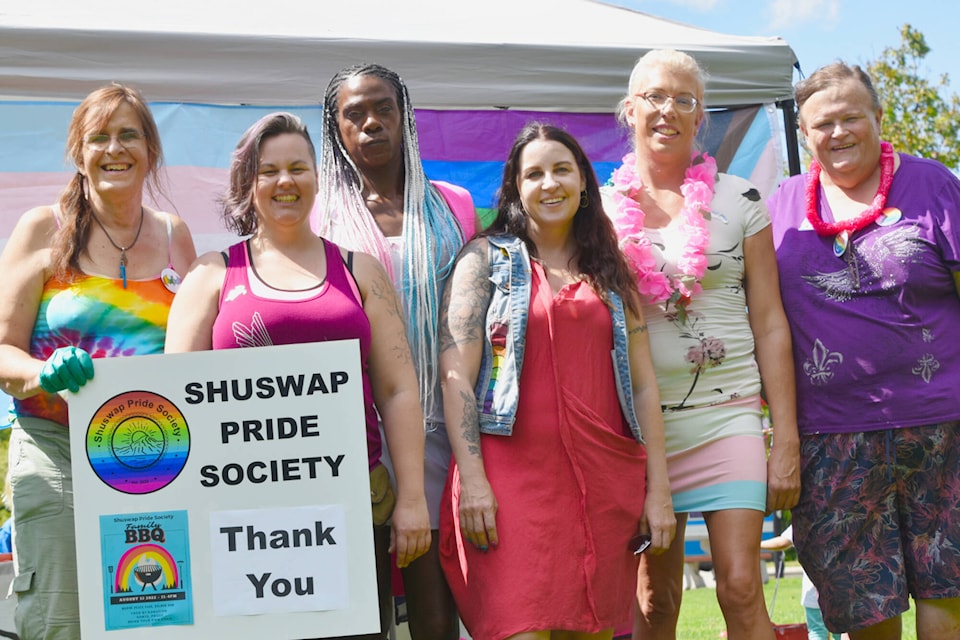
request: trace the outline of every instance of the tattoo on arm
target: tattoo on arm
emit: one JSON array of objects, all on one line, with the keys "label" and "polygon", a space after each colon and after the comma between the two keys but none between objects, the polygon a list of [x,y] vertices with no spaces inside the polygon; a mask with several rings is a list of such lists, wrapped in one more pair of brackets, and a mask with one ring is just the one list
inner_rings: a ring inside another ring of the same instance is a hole
[{"label": "tattoo on arm", "polygon": [[642,324],[637,326],[630,330],[629,329],[629,334],[633,334],[646,332],[648,328],[646,324]]},{"label": "tattoo on arm", "polygon": [[384,271],[378,270],[376,276],[371,279],[368,289],[368,298],[372,297],[382,303],[386,315],[397,318],[399,329],[396,336],[392,350],[398,362],[406,363],[412,361],[412,356],[405,329],[406,325],[403,319],[403,315],[399,297]]},{"label": "tattoo on arm", "polygon": [[473,245],[462,257],[455,274],[456,282],[448,281],[444,293],[439,325],[439,349],[441,353],[456,346],[483,340],[484,322],[492,291],[492,285],[489,279],[489,269],[485,253],[485,247]]},{"label": "tattoo on arm", "polygon": [[468,451],[472,456],[481,457],[479,426],[475,396],[461,390],[460,397],[464,404],[464,409],[461,427],[464,441],[468,444]]}]

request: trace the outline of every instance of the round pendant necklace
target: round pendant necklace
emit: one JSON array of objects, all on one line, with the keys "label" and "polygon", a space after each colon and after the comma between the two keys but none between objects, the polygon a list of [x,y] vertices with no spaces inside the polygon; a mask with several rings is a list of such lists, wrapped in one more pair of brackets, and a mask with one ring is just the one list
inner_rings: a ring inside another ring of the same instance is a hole
[{"label": "round pendant necklace", "polygon": [[101,229],[112,246],[120,251],[120,260],[119,265],[120,275],[123,284],[123,288],[127,288],[127,283],[126,270],[127,260],[126,251],[132,248],[138,240],[142,229],[144,218],[144,210],[141,206],[141,217],[135,237],[131,243],[124,247],[117,244],[111,237],[95,213],[91,209],[91,214],[94,220]]}]

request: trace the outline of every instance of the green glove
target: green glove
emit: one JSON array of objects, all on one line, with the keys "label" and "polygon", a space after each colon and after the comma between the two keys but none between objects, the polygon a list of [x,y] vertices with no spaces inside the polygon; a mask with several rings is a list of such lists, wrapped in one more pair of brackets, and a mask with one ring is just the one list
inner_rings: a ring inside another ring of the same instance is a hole
[{"label": "green glove", "polygon": [[41,371],[39,378],[41,388],[48,393],[56,393],[65,389],[75,392],[94,376],[93,362],[89,354],[84,350],[73,346],[57,348],[46,361]]}]

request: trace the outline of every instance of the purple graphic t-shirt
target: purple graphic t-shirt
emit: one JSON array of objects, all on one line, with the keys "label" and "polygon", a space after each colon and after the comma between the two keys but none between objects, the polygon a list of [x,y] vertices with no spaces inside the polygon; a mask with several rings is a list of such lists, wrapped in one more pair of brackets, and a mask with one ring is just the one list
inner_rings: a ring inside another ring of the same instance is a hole
[{"label": "purple graphic t-shirt", "polygon": [[[932,424],[960,418],[960,302],[953,273],[960,270],[960,181],[939,163],[902,154],[888,198],[886,216],[851,235],[847,251],[839,257],[833,251],[834,236],[819,236],[805,218],[805,175],[795,176],[784,182],[769,200],[784,307],[791,326],[798,395],[798,418],[801,433],[846,433]],[[820,216],[826,221],[834,220],[821,188],[819,195]]]}]

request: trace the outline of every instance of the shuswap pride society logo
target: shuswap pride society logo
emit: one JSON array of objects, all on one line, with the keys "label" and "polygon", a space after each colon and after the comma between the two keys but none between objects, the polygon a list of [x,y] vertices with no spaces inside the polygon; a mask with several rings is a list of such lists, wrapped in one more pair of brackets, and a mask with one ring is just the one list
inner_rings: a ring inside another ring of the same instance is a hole
[{"label": "shuswap pride society logo", "polygon": [[86,448],[88,459],[95,474],[111,488],[126,494],[145,494],[155,492],[169,485],[184,468],[189,454],[190,442],[188,426],[180,410],[168,399],[158,394],[146,391],[130,391],[112,397],[102,404],[89,423],[86,436]]}]

